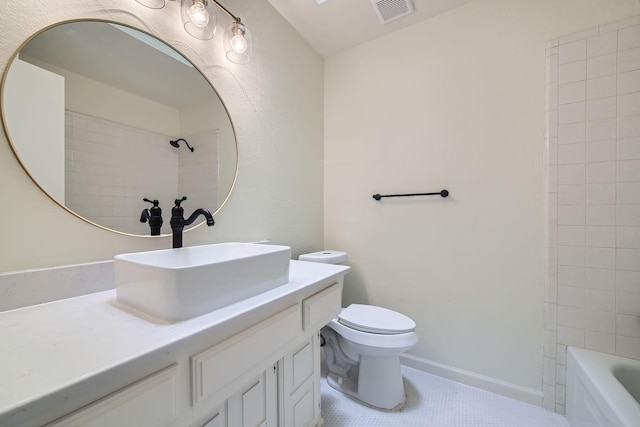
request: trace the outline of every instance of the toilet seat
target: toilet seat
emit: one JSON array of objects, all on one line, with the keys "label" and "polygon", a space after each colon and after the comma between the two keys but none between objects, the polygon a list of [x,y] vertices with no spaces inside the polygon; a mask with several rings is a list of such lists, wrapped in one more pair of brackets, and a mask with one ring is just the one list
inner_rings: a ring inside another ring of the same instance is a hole
[{"label": "toilet seat", "polygon": [[369,347],[373,350],[382,352],[387,350],[398,353],[406,350],[416,345],[418,341],[417,333],[413,332],[394,334],[376,334],[368,332],[359,331],[343,324],[338,319],[334,319],[326,325],[335,331],[339,336],[356,344],[363,346]]},{"label": "toilet seat", "polygon": [[384,335],[392,335],[409,333],[414,331],[416,326],[415,322],[410,318],[400,313],[382,307],[358,304],[351,304],[338,315],[338,321],[343,325],[358,331],[369,333]]}]

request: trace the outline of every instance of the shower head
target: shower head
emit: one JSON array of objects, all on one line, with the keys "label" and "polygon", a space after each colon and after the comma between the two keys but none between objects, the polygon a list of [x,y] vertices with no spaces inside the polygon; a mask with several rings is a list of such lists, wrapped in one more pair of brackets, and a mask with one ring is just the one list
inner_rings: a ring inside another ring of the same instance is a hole
[{"label": "shower head", "polygon": [[174,147],[177,148],[179,148],[180,147],[179,142],[182,141],[186,144],[186,146],[192,151],[190,152],[194,152],[194,147],[191,147],[185,139],[181,138],[178,139],[169,141],[169,144]]}]

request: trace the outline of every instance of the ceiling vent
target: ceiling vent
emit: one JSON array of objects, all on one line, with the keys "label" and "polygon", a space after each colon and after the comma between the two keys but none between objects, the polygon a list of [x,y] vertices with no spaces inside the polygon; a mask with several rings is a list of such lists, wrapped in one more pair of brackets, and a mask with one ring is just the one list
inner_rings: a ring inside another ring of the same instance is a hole
[{"label": "ceiling vent", "polygon": [[381,23],[384,24],[411,13],[414,11],[412,0],[371,0],[371,3]]}]

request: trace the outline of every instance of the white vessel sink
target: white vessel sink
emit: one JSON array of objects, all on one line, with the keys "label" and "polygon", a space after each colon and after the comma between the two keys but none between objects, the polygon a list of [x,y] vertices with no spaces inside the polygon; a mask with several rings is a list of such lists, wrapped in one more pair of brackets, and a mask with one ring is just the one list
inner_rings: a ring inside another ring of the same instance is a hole
[{"label": "white vessel sink", "polygon": [[114,257],[114,263],[117,298],[118,302],[158,319],[170,322],[174,322],[198,316],[269,290],[288,282],[291,252],[290,247],[247,243],[221,243],[208,245],[118,255]]}]

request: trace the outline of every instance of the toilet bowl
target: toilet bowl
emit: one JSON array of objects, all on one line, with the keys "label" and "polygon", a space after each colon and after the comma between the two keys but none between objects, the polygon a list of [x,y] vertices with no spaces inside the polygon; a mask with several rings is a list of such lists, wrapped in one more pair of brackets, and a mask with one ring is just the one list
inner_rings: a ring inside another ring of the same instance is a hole
[{"label": "toilet bowl", "polygon": [[[416,325],[414,321],[405,315],[382,307],[358,304],[352,304],[342,310],[340,314],[321,330],[328,371],[327,380],[328,384],[335,389],[345,393],[370,406],[386,410],[400,409],[405,400],[405,395],[400,365],[399,355],[417,344],[418,338],[414,331]],[[323,251],[310,254],[300,255],[299,260],[338,264],[346,262],[346,253],[337,251]]]}]

